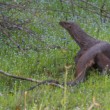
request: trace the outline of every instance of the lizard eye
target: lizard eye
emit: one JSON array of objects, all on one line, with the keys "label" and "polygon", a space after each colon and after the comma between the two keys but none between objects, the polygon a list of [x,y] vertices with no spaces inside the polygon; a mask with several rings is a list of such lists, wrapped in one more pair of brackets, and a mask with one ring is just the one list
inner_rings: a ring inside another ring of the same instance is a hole
[{"label": "lizard eye", "polygon": [[68,25],[69,29],[71,29],[71,25]]},{"label": "lizard eye", "polygon": [[65,23],[64,21],[64,25],[67,25],[66,21]]}]

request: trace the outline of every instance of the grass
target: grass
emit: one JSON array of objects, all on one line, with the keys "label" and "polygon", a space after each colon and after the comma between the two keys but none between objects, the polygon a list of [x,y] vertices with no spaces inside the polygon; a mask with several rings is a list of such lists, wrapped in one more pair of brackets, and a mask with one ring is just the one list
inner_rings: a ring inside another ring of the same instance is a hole
[{"label": "grass", "polygon": [[[0,77],[0,85],[1,97],[0,95],[1,110],[10,109],[20,108],[21,110],[25,108],[28,110],[46,110],[44,109],[54,110],[58,109],[59,110],[67,110],[67,109],[71,110],[75,110],[79,109],[84,110],[88,109],[92,103],[93,96],[94,98],[95,96],[97,103],[101,104],[101,108],[99,108],[101,110],[105,109],[109,110],[110,106],[109,105],[109,98],[108,98],[110,94],[109,89],[109,82],[110,84],[109,76],[99,76],[97,71],[91,70],[90,72],[90,76],[88,76],[88,80],[84,83],[81,84],[77,87],[66,87],[63,91],[63,89],[51,86],[43,85],[33,90],[34,91],[27,92],[26,99],[25,101],[25,95],[21,93],[26,90],[33,85],[36,85],[33,83],[28,82],[24,81],[21,81],[3,76]],[[48,53],[49,52],[45,52],[41,53],[37,56],[37,54],[33,52],[27,54],[29,55],[16,54],[12,53],[13,51],[9,52],[8,49],[4,54],[2,50],[1,59],[1,64],[0,62],[1,69],[9,72],[16,75],[21,75],[25,77],[31,77],[37,79],[43,80],[48,79],[55,79],[60,81],[63,82],[66,77],[65,82],[70,80],[73,79],[73,73],[74,71],[72,67],[68,72],[68,77],[63,74],[65,74],[65,70],[60,71],[59,69],[61,69],[68,63],[73,65],[72,59],[71,56],[71,52],[67,54],[60,52],[62,51],[56,50],[52,51]],[[70,58],[66,59],[60,59],[65,56]],[[97,106],[93,109],[98,109]],[[37,63],[37,60],[39,60],[39,63]]]},{"label": "grass", "polygon": [[[30,49],[29,51],[24,52],[18,52],[16,48],[11,48],[3,43],[3,41],[0,41],[1,45],[0,46],[0,69],[18,76],[28,77],[40,80],[53,79],[57,80],[61,82],[65,82],[72,80],[75,70],[74,58],[79,48],[75,42],[71,38],[67,32],[62,28],[60,27],[58,23],[60,20],[64,20],[65,16],[62,12],[60,16],[57,12],[49,11],[45,12],[37,10],[36,14],[33,21],[32,25],[30,25],[30,28],[37,32],[39,37],[45,42],[43,43],[38,41],[33,38],[26,39],[26,43],[31,44],[33,48],[39,47],[39,50]],[[90,110],[110,110],[110,98],[109,100],[110,94],[110,77],[107,75],[103,76],[98,74],[101,74],[96,70],[89,71],[90,74],[85,82],[80,84],[76,87],[68,87],[65,85],[64,89],[58,88],[53,86],[43,85],[34,89],[34,90],[25,92],[27,89],[35,85],[35,83],[13,79],[2,75],[0,75],[0,110],[89,110],[89,109],[93,103],[93,98],[101,106],[95,106]],[[78,22],[81,26],[86,32],[99,39],[107,41],[110,41],[110,33],[109,28],[110,30],[109,24],[100,24],[98,17],[92,17],[88,15],[86,20],[82,18],[76,19],[77,18],[66,14],[69,19]],[[49,7],[49,9],[53,8],[57,8],[57,4],[59,7],[59,1],[55,6],[53,1],[51,5],[47,3],[42,3],[38,5],[41,10],[45,9]],[[68,71],[65,71],[65,65],[73,65]],[[19,35],[14,38],[22,39],[19,38],[24,38],[21,32]],[[87,14],[80,10],[82,16]],[[56,46],[60,46],[63,48],[50,48]],[[65,10],[69,9],[69,7],[65,5]],[[31,16],[26,13],[27,14],[21,17]],[[97,20],[98,24],[93,21]],[[33,8],[36,6],[32,4]]]}]

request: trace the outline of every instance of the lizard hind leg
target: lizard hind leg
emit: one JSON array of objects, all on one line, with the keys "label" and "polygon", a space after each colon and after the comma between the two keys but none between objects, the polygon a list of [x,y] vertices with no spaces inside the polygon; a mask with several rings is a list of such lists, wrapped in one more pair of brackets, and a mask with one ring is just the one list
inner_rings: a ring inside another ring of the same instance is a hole
[{"label": "lizard hind leg", "polygon": [[102,72],[101,74],[106,74],[109,69],[110,71],[110,60],[107,56],[102,53],[101,53],[97,55],[95,61],[96,59],[96,63],[98,67]]}]

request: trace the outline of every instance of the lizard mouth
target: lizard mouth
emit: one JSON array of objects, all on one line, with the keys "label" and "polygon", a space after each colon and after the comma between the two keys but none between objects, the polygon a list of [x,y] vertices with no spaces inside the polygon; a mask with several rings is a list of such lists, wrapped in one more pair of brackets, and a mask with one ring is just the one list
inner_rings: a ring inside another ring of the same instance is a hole
[{"label": "lizard mouth", "polygon": [[61,24],[59,25],[64,26],[65,22],[62,21],[58,23]]}]

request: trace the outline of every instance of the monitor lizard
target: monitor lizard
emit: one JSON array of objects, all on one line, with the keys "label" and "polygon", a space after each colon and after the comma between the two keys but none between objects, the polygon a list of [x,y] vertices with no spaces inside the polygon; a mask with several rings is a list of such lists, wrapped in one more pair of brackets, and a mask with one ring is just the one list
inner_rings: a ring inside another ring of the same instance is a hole
[{"label": "monitor lizard", "polygon": [[84,81],[84,80],[86,76],[86,70],[89,68],[93,67],[95,64],[95,67],[99,68],[100,70],[104,71],[106,67],[106,65],[109,70],[110,68],[110,44],[104,41],[98,40],[92,37],[82,30],[77,24],[73,22],[62,21],[58,23],[60,24],[60,25],[68,31],[71,36],[76,42],[79,45],[80,49],[76,56],[75,60],[76,64],[76,72],[74,76],[75,76],[75,80],[69,82],[66,84],[72,86],[78,84],[80,82]]}]

